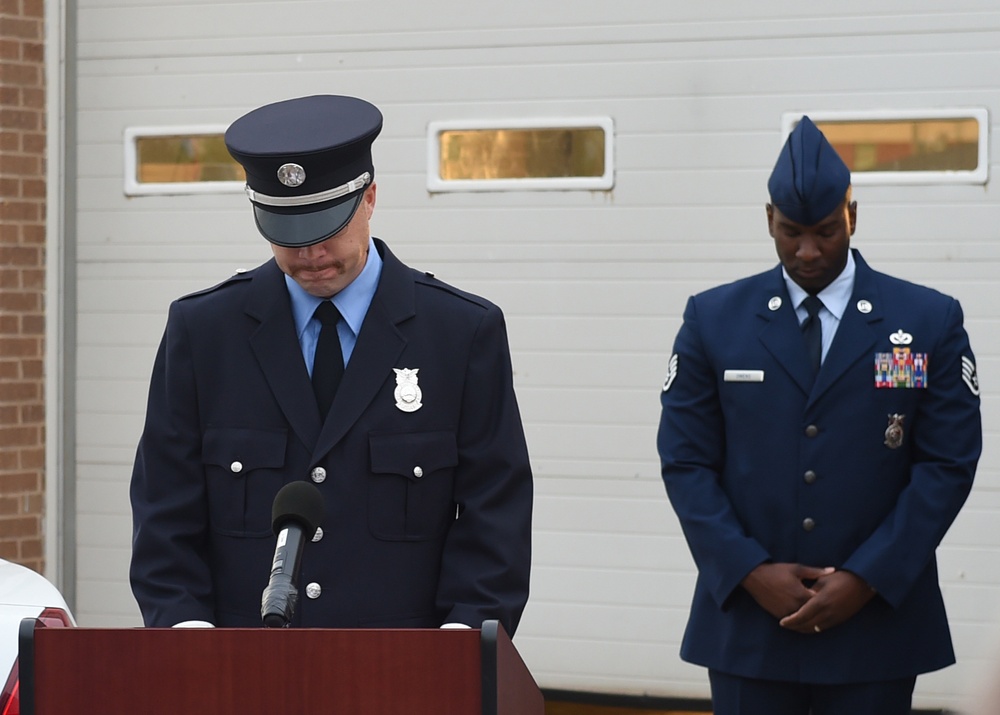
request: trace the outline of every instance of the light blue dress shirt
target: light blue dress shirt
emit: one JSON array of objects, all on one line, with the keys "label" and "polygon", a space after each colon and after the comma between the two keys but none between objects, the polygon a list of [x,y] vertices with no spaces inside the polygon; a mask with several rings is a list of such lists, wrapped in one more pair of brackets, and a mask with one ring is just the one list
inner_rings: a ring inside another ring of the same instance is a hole
[{"label": "light blue dress shirt", "polygon": [[[822,346],[821,363],[825,358],[831,345],[853,291],[855,274],[855,264],[852,254],[848,251],[846,265],[841,274],[816,296],[824,303],[819,313],[822,329]],[[802,303],[809,294],[792,279],[783,266],[782,272],[791,301],[795,308],[800,326],[809,315]]]},{"label": "light blue dress shirt", "polygon": [[[382,269],[382,260],[375,247],[373,239],[369,238],[368,258],[360,274],[347,286],[331,299],[343,318],[338,324],[338,332],[346,368],[356,344],[358,334],[376,290]],[[317,342],[321,325],[312,315],[322,299],[308,293],[286,274],[285,282],[289,292],[296,331],[308,373],[311,378]]]}]

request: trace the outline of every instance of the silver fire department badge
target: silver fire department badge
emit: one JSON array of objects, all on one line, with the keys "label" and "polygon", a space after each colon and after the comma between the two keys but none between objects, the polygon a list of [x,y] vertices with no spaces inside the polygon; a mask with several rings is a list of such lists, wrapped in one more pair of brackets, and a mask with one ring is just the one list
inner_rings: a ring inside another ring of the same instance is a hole
[{"label": "silver fire department badge", "polygon": [[417,374],[420,369],[393,368],[396,375],[396,387],[394,393],[397,408],[405,412],[414,412],[422,407],[422,392],[418,384]]},{"label": "silver fire department badge", "polygon": [[898,414],[890,414],[888,417],[888,426],[885,432],[884,444],[891,449],[898,449],[902,444],[904,436],[903,423],[906,415]]},{"label": "silver fire department badge", "polygon": [[306,173],[303,167],[294,163],[286,163],[277,169],[277,176],[280,182],[287,187],[294,188],[303,184],[306,177]]}]

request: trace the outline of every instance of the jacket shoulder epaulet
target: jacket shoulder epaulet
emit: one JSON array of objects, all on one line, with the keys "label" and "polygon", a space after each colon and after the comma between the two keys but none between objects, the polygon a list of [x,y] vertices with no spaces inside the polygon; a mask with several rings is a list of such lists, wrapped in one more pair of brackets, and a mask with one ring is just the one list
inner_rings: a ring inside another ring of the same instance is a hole
[{"label": "jacket shoulder epaulet", "polygon": [[427,271],[421,271],[414,269],[415,281],[418,285],[422,285],[445,292],[453,296],[486,309],[492,307],[492,303],[484,298],[480,296],[461,290],[437,278],[433,272]]},{"label": "jacket shoulder epaulet", "polygon": [[229,286],[236,285],[252,278],[257,269],[247,269],[239,268],[228,278],[210,287],[186,294],[177,299],[181,301],[213,293]]}]

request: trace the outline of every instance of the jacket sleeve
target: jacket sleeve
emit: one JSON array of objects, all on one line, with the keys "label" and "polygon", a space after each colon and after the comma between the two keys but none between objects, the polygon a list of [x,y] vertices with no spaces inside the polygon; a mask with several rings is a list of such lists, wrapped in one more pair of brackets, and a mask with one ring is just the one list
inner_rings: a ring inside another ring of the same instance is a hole
[{"label": "jacket sleeve", "polygon": [[743,579],[753,568],[769,559],[769,554],[760,543],[746,534],[721,484],[726,455],[725,430],[716,372],[703,346],[696,301],[691,297],[685,310],[683,323],[675,341],[674,350],[661,395],[661,418],[658,435],[658,448],[666,491],[684,533],[701,578],[721,608]]},{"label": "jacket sleeve", "polygon": [[195,378],[190,345],[180,304],[175,302],[170,309],[166,328],[155,359],[148,398],[146,421],[137,451],[130,488],[133,517],[133,550],[129,578],[145,624],[152,627],[169,627],[184,621],[215,621],[206,533],[208,523],[204,471],[201,458],[201,432],[197,407]]},{"label": "jacket sleeve", "polygon": [[498,619],[513,636],[528,596],[532,499],[532,477],[524,435],[514,392],[509,347],[501,310],[491,305],[484,315],[471,347],[464,383],[458,439],[459,455],[454,492],[458,513],[445,541],[437,598],[438,609],[444,614],[443,623],[462,623],[478,628],[484,620]]},{"label": "jacket sleeve", "polygon": [[946,313],[939,339],[928,359],[928,385],[910,425],[912,461],[909,481],[900,494],[895,506],[868,539],[860,545],[843,566],[863,578],[891,605],[898,606],[934,557],[934,552],[969,494],[982,446],[979,387],[975,372],[975,361],[963,323],[963,314],[959,303],[952,299]]}]

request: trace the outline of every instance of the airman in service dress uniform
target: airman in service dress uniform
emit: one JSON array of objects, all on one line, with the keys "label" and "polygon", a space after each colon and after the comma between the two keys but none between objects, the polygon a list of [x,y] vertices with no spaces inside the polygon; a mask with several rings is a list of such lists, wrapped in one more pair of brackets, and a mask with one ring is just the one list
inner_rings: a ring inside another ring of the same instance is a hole
[{"label": "airman in service dress uniform", "polygon": [[[146,418],[131,483],[134,530],[131,582],[146,625],[261,626],[261,602],[276,544],[271,522],[273,500],[281,487],[297,479],[315,482],[323,497],[325,518],[304,550],[299,580],[303,591],[292,627],[479,627],[485,619],[497,619],[513,635],[528,595],[532,477],[515,394],[504,318],[498,306],[403,265],[368,229],[376,193],[371,147],[383,124],[380,110],[362,99],[314,95],[264,106],[235,121],[226,133],[227,148],[246,170],[247,191],[258,228],[271,244],[274,259],[208,289],[173,302],[153,369]],[[321,372],[336,390],[325,399],[311,384]]]},{"label": "airman in service dress uniform", "polygon": [[664,382],[658,444],[666,490],[696,562],[698,576],[681,658],[708,668],[715,715],[908,714],[916,676],[955,662],[938,579],[935,550],[969,493],[981,448],[980,398],[974,358],[958,301],[934,290],[875,272],[849,244],[856,225],[856,205],[851,199],[850,172],[816,126],[805,117],[787,139],[769,181],[768,225],[781,263],[775,269],[695,295],[688,301]]}]

